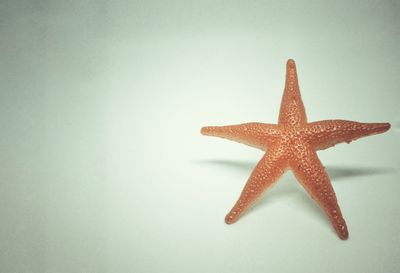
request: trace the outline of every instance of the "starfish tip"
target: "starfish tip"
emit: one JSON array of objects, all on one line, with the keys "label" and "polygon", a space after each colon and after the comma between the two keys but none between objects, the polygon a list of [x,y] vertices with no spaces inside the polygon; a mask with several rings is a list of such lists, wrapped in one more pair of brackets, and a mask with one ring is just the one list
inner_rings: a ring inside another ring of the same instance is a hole
[{"label": "starfish tip", "polygon": [[287,64],[288,67],[292,67],[295,66],[295,61],[292,59],[288,59]]},{"label": "starfish tip", "polygon": [[391,124],[389,123],[376,123],[374,127],[373,126],[373,131],[374,131],[379,134],[379,133],[383,133],[387,131],[391,128]]},{"label": "starfish tip", "polygon": [[227,215],[226,215],[225,219],[225,223],[228,224],[232,224],[237,220],[232,216],[234,215],[229,214]]},{"label": "starfish tip", "polygon": [[208,133],[206,132],[210,132],[209,131],[208,127],[202,127],[200,132],[201,132],[202,135],[206,135]]},{"label": "starfish tip", "polygon": [[342,240],[347,240],[349,236],[348,232],[347,231],[345,232],[342,234],[343,233],[339,233],[339,238]]}]

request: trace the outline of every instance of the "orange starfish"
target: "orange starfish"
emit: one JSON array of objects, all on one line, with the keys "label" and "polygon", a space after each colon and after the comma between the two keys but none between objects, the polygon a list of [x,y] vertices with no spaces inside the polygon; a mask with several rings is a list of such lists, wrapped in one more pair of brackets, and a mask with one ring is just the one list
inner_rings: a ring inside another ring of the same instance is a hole
[{"label": "orange starfish", "polygon": [[299,88],[295,62],[289,58],[286,68],[286,82],[282,99],[278,124],[248,123],[238,125],[202,127],[201,134],[224,138],[242,143],[267,151],[252,172],[238,200],[225,219],[227,224],[233,224],[246,211],[263,192],[276,182],[286,169],[291,169],[304,188],[323,210],[330,220],[339,237],[344,240],[348,238],[348,230],[337,201],[336,196],[328,175],[317,155],[316,151],[325,149],[343,142],[348,143],[362,137],[385,132],[390,128],[390,123],[362,123],[344,120],[326,120],[308,123]]}]

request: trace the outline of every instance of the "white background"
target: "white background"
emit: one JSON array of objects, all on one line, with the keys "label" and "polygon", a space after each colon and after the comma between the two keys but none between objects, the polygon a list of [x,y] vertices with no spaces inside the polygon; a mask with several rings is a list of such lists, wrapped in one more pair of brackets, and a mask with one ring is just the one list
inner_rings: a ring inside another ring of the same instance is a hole
[{"label": "white background", "polygon": [[[68,1],[2,1],[0,7],[0,272],[299,272],[400,272],[399,140],[400,112],[398,107],[400,58],[399,49],[400,6],[395,1]],[[262,152],[233,142],[200,136],[200,127],[208,125],[223,125],[254,121],[276,123],[284,82],[285,64],[288,57],[296,60],[302,94],[309,121],[328,119],[345,119],[363,122],[390,122],[393,128],[385,134],[366,138],[318,153],[329,173],[350,232],[349,240],[341,241],[331,227],[330,223],[289,172],[238,222],[229,226],[224,223],[225,214],[230,210]]]}]

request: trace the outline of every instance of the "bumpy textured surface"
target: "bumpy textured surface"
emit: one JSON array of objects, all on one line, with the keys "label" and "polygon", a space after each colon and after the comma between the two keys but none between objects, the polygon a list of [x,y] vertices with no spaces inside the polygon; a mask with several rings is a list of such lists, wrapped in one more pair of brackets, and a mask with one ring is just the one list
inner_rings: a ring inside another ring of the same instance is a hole
[{"label": "bumpy textured surface", "polygon": [[238,200],[224,220],[229,224],[234,223],[254,202],[263,192],[276,182],[286,169],[291,169],[308,193],[319,205],[330,220],[339,237],[343,239],[348,239],[348,230],[340,209],[328,175],[318,157],[316,151],[328,148],[342,142],[348,143],[361,137],[382,133],[390,128],[390,123],[364,123],[342,120],[329,120],[307,123],[306,115],[299,88],[295,62],[291,59],[287,61],[286,74],[286,80],[284,92],[282,99],[278,124],[248,123],[238,125],[203,127],[200,132],[205,135],[220,137],[246,144],[266,151],[266,153],[256,166],[249,178]]}]

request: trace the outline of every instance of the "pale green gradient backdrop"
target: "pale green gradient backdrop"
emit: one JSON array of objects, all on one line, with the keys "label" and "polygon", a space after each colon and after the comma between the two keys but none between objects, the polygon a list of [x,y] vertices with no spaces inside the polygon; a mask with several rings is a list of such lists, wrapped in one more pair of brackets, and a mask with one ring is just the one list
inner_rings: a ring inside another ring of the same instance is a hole
[{"label": "pale green gradient backdrop", "polygon": [[[0,7],[0,272],[47,272],[51,273],[118,272],[400,272],[399,136],[400,8],[398,1],[48,1],[3,1]],[[285,61],[293,57],[297,62],[302,93],[310,121],[335,118],[372,122],[392,122],[392,129],[387,133],[318,153],[330,175],[350,231],[350,240],[340,241],[324,216],[289,172],[247,215],[234,225],[226,226],[222,220],[237,198],[248,176],[262,153],[245,146],[217,139],[202,137],[199,132],[201,126],[231,124],[251,121],[276,122],[284,83]]]}]

